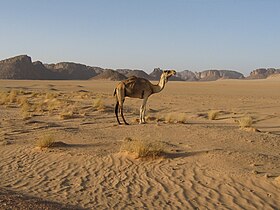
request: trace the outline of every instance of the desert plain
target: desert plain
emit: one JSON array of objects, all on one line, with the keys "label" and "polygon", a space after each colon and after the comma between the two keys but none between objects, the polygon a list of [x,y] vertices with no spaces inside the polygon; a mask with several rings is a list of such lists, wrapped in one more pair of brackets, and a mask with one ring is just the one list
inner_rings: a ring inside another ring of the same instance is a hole
[{"label": "desert plain", "polygon": [[[115,99],[113,95],[114,88],[118,82],[94,80],[82,81],[26,81],[0,80],[0,129],[0,186],[1,192],[6,191],[24,196],[37,197],[44,200],[61,204],[61,208],[84,209],[280,209],[280,81],[279,77],[260,80],[221,80],[210,82],[168,82],[163,91],[150,97],[147,104],[146,124],[138,125],[139,110],[141,103],[140,99],[125,98],[124,113],[129,125],[118,125],[114,113]],[[143,157],[124,149],[127,142],[135,146],[140,142],[149,142],[150,147],[160,147],[160,153],[153,156]],[[0,198],[0,209],[11,209],[12,204]],[[39,143],[48,139],[55,141],[46,149]],[[249,125],[241,127],[240,122],[246,117],[252,119]],[[211,120],[208,116],[211,112],[215,115]]]}]

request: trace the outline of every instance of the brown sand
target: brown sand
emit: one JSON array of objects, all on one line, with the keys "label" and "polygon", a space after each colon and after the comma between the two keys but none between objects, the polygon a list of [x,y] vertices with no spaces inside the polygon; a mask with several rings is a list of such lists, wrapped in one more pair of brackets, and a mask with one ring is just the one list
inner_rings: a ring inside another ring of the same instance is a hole
[{"label": "brown sand", "polygon": [[[247,81],[224,80],[212,82],[169,82],[161,93],[149,97],[146,114],[152,119],[146,125],[138,125],[136,121],[141,103],[140,99],[127,99],[125,103],[125,117],[132,124],[128,126],[118,126],[113,112],[115,100],[112,95],[116,82],[104,81],[0,81],[0,90],[22,89],[26,92],[55,92],[61,100],[70,100],[76,108],[72,117],[60,118],[62,109],[37,113],[29,119],[23,120],[18,105],[14,103],[1,105],[0,115],[1,119],[0,160],[0,187],[53,202],[93,209],[244,209],[279,209],[280,205],[280,90],[280,79],[275,79]],[[137,159],[119,151],[125,137],[144,140],[161,141],[165,146],[165,156],[157,159]],[[36,142],[45,134],[52,133],[57,143],[55,147],[41,150],[36,147]],[[245,115],[253,118],[253,129],[241,130],[236,122]],[[219,110],[216,120],[207,120],[208,110]],[[99,99],[105,104],[102,108],[93,108],[93,102]],[[174,118],[166,122],[161,120],[172,112]],[[187,118],[185,123],[178,123],[183,116]]]}]

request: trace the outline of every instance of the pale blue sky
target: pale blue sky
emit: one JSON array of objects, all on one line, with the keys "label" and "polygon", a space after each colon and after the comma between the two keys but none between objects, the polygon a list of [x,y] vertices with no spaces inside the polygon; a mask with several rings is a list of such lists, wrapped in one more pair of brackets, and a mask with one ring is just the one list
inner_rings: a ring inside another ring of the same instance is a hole
[{"label": "pale blue sky", "polygon": [[181,71],[187,69],[194,71],[209,69],[232,69],[247,74],[252,70],[259,67],[273,67],[280,68],[280,1],[275,0],[126,0],[17,0],[0,0],[0,60],[9,57],[21,54],[29,54],[33,60],[40,60],[45,63],[54,63],[62,61],[71,61],[93,66],[98,66],[106,68],[123,68],[142,69],[149,73],[156,67]]}]

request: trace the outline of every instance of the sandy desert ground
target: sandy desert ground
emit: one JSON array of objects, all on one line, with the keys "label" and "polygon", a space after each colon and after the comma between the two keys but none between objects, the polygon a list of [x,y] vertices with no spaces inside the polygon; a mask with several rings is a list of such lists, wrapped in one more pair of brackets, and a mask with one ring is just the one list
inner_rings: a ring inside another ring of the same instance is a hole
[{"label": "sandy desert ground", "polygon": [[[139,125],[137,121],[141,100],[127,98],[125,102],[125,115],[131,126],[117,125],[114,113],[114,102],[113,91],[117,81],[0,81],[0,119],[1,134],[0,139],[0,187],[1,191],[11,190],[22,195],[37,197],[49,201],[71,206],[75,208],[96,209],[280,209],[280,78],[275,78],[263,80],[221,80],[213,82],[169,82],[161,93],[151,96],[147,105],[147,124]],[[131,141],[156,142],[160,144],[164,151],[158,158],[135,158],[135,154],[120,150],[130,137]],[[45,149],[37,148],[38,142],[51,137],[56,141],[52,147]],[[238,122],[245,117],[252,117],[253,123],[251,127],[240,130]],[[11,204],[0,198],[0,207],[7,210]],[[210,121],[207,117],[208,111],[216,111],[216,119]]]}]

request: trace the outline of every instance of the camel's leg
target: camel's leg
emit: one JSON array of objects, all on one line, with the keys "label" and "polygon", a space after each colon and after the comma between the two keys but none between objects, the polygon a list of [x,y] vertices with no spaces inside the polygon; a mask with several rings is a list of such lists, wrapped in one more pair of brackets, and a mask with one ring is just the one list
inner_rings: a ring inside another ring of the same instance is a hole
[{"label": "camel's leg", "polygon": [[120,109],[121,115],[123,120],[126,125],[129,125],[126,121],[123,114],[123,105],[124,99],[123,101],[120,105]]},{"label": "camel's leg", "polygon": [[119,103],[117,100],[115,107],[115,113],[118,124],[121,125],[121,124],[118,117],[119,109]]},{"label": "camel's leg", "polygon": [[[123,113],[123,106],[125,98],[125,90],[123,86],[121,87],[116,89],[116,99],[118,103],[118,109],[116,104],[115,110],[116,116],[118,116],[118,112],[120,112],[122,118],[125,124],[128,125],[128,124],[125,119]],[[120,125],[119,119],[118,122]],[[118,117],[117,118],[118,120]]]},{"label": "camel's leg", "polygon": [[145,122],[145,115],[146,107],[147,99],[149,98],[144,98],[142,104],[140,108],[140,120],[139,124],[144,124]]}]

